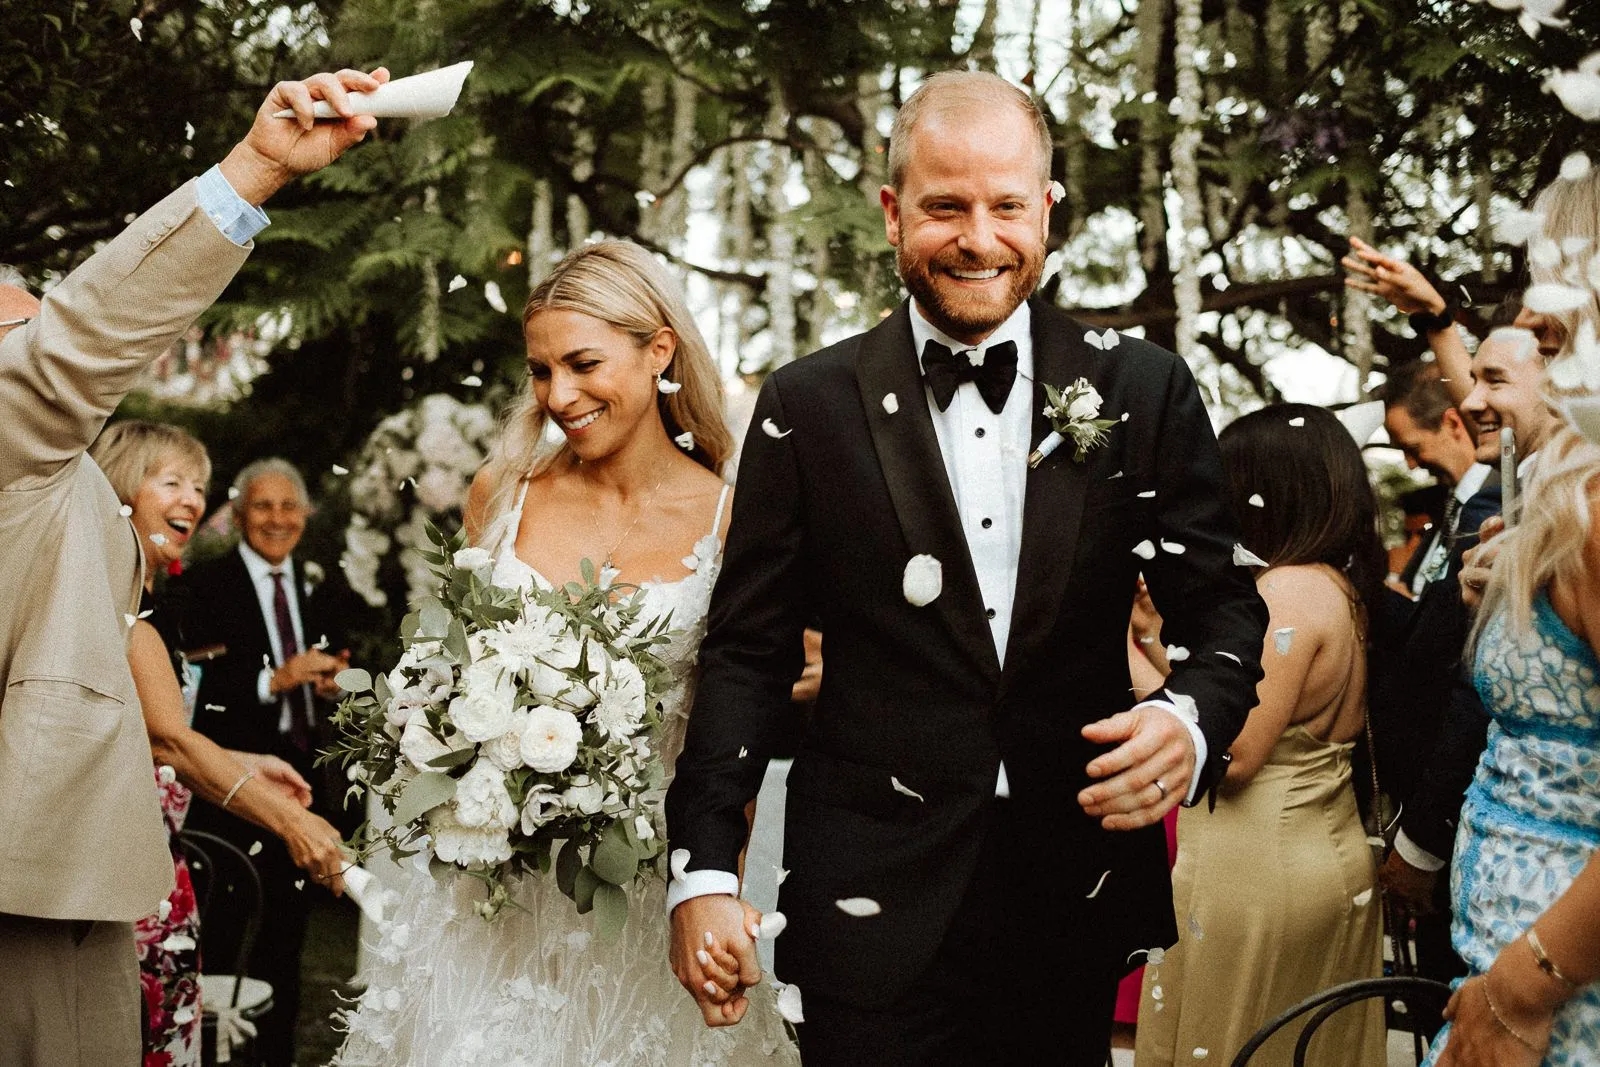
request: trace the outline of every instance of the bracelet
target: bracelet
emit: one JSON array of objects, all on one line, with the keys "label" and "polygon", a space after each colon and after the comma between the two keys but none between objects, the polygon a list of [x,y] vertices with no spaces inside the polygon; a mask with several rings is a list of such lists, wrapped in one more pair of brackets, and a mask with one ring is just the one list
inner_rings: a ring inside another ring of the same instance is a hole
[{"label": "bracelet", "polygon": [[1578,985],[1566,976],[1548,956],[1535,930],[1530,927],[1526,933],[1525,939],[1533,954],[1537,965],[1541,971],[1570,990],[1576,990]]},{"label": "bracelet", "polygon": [[256,777],[256,772],[248,769],[234,784],[222,801],[220,806],[223,810],[227,809],[237,794],[248,781]]},{"label": "bracelet", "polygon": [[1499,1012],[1493,1001],[1489,987],[1488,973],[1486,971],[1482,976],[1482,986],[1485,995],[1485,999],[1494,1018],[1498,1024],[1517,1041],[1532,1052],[1538,1053],[1542,1051],[1524,1036],[1509,1025]]}]

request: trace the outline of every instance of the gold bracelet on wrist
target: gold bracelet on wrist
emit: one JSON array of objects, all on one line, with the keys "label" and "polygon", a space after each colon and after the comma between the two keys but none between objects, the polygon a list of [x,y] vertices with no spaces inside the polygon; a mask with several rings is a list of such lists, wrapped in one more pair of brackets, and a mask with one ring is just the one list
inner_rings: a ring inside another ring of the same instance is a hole
[{"label": "gold bracelet on wrist", "polygon": [[1547,954],[1534,928],[1529,927],[1524,939],[1532,952],[1538,967],[1543,973],[1555,980],[1570,991],[1576,990],[1578,985],[1566,976]]},{"label": "gold bracelet on wrist", "polygon": [[1539,1053],[1540,1049],[1508,1023],[1499,1012],[1492,998],[1490,990],[1488,973],[1486,971],[1481,977],[1486,1002],[1496,1022],[1519,1043],[1534,1053]]},{"label": "gold bracelet on wrist", "polygon": [[247,782],[257,776],[255,770],[247,770],[234,784],[223,799],[220,806],[223,810],[227,809],[238,793]]}]

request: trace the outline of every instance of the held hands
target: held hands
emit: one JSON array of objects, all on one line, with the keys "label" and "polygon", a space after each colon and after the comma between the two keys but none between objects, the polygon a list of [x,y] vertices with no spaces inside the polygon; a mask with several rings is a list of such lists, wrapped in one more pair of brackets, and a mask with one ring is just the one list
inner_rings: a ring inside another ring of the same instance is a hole
[{"label": "held hands", "polygon": [[1348,241],[1354,254],[1343,257],[1341,264],[1350,274],[1343,283],[1349,288],[1375,294],[1389,301],[1396,309],[1405,314],[1423,313],[1440,314],[1447,305],[1445,299],[1418,269],[1402,260],[1384,255],[1357,237],[1351,236]]},{"label": "held hands", "polygon": [[1497,538],[1506,528],[1501,516],[1490,516],[1481,524],[1478,544],[1464,554],[1463,565],[1459,575],[1459,583],[1461,598],[1469,611],[1476,611],[1482,597],[1482,593],[1492,575],[1493,564],[1500,548]]},{"label": "held hands", "polygon": [[1080,792],[1077,799],[1088,815],[1099,818],[1105,830],[1131,830],[1154,824],[1186,797],[1195,773],[1195,748],[1192,736],[1176,715],[1162,707],[1146,705],[1135,708],[1085,726],[1081,734],[1092,743],[1119,745],[1112,751],[1098,756],[1087,765],[1089,777],[1102,780]]},{"label": "held hands", "polygon": [[347,654],[331,655],[321,649],[311,648],[290,658],[273,672],[269,684],[270,693],[277,695],[306,684],[313,685],[318,694],[325,697],[330,695],[324,691],[331,687],[333,696],[339,691],[332,679],[348,665]]},{"label": "held hands", "polygon": [[312,682],[316,696],[324,700],[337,701],[343,694],[335,679],[339,672],[349,667],[349,649],[344,649],[333,657],[336,665],[321,674]]},{"label": "held hands", "polygon": [[[326,167],[378,125],[374,116],[352,116],[347,92],[374,90],[389,79],[389,72],[381,67],[368,74],[353,70],[317,74],[303,81],[286,81],[276,84],[257,113],[251,129],[220,165],[224,175],[238,194],[248,202],[259,206],[291,179]],[[317,99],[324,99],[343,119],[316,123],[312,111]],[[293,120],[273,118],[275,112],[291,108],[296,115]]]},{"label": "held hands", "polygon": [[743,992],[762,980],[752,931],[758,929],[762,913],[747,903],[725,893],[688,898],[672,911],[671,967],[674,975],[695,999],[709,1027],[726,1026],[741,1022],[750,1002]]}]

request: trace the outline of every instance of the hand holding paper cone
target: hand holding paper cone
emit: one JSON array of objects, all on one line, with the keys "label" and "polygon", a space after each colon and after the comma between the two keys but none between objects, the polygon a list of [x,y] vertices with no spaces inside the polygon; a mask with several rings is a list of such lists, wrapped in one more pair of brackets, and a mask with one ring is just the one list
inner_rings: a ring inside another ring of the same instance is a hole
[{"label": "hand holding paper cone", "polygon": [[[466,77],[473,67],[473,61],[465,61],[445,68],[394,80],[370,92],[351,92],[348,97],[354,114],[385,118],[406,118],[421,119],[441,117],[449,114],[458,99]],[[338,118],[336,112],[324,101],[318,100],[313,114],[320,119]],[[286,110],[276,113],[276,118],[293,118],[293,111]]]}]

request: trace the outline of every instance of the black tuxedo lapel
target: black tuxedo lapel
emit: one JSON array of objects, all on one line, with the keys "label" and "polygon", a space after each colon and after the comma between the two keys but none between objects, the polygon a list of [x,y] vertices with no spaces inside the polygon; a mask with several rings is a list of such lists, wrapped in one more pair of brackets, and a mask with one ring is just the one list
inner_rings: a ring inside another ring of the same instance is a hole
[{"label": "black tuxedo lapel", "polygon": [[[943,579],[941,595],[928,606],[939,613],[985,674],[998,682],[1000,667],[971,558],[929,410],[910,325],[908,305],[903,303],[889,318],[862,338],[857,379],[871,437],[910,554],[929,554],[940,561]],[[884,397],[893,393],[899,406],[893,414],[884,408]]]},{"label": "black tuxedo lapel", "polygon": [[[1013,679],[1032,651],[1051,632],[1074,562],[1091,460],[1075,461],[1070,441],[1027,473],[1017,580],[1004,674],[1007,680]],[[1083,339],[1081,326],[1036,300],[1032,304],[1034,358],[1032,448],[1052,430],[1044,413],[1046,383],[1063,388],[1082,376],[1095,385],[1096,355]]]}]

